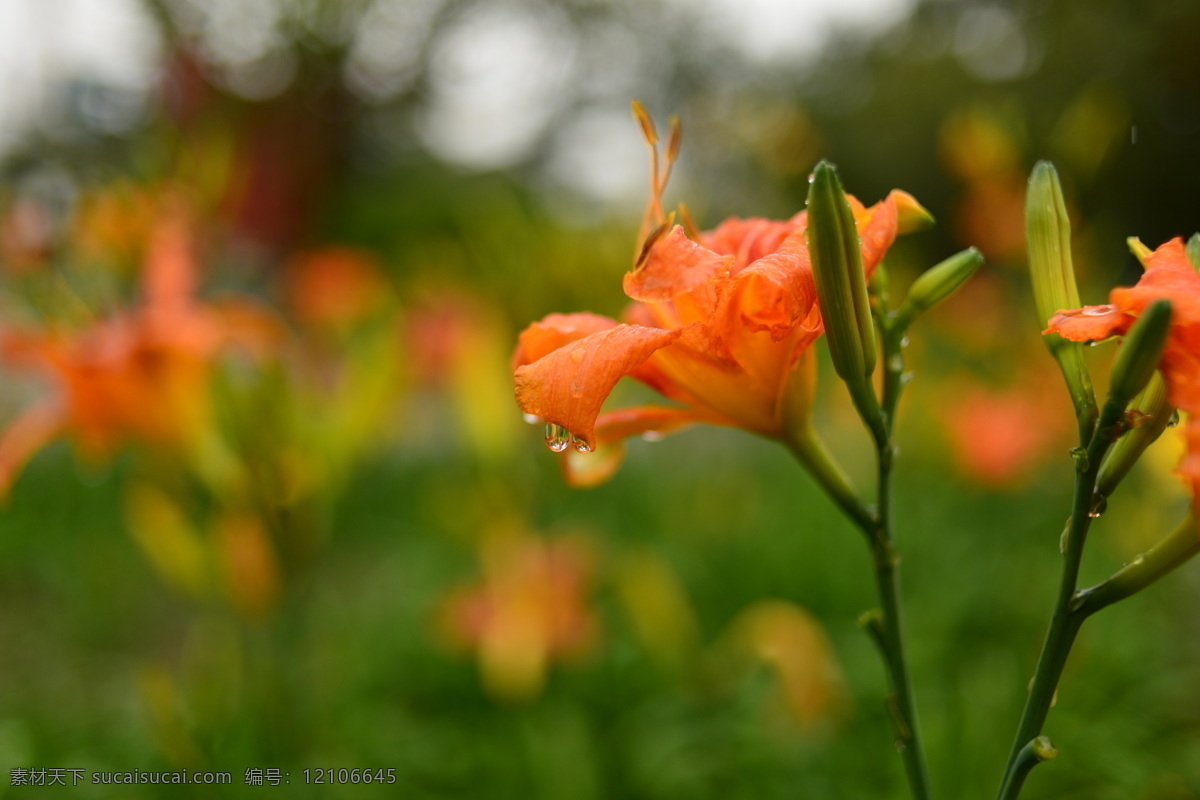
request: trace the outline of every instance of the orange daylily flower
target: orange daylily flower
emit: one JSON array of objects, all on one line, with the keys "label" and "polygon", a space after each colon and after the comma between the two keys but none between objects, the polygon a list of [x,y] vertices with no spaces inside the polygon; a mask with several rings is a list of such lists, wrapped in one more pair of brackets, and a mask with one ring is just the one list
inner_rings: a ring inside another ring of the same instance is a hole
[{"label": "orange daylily flower", "polygon": [[456,590],[448,599],[442,611],[442,627],[456,645],[477,651],[485,688],[499,699],[522,700],[531,698],[541,690],[551,661],[581,656],[589,650],[597,634],[597,623],[589,605],[590,558],[580,542],[569,539],[545,540],[523,535],[501,534],[484,541],[484,576],[476,584]]},{"label": "orange daylily flower", "polygon": [[234,339],[253,345],[263,344],[274,334],[270,322],[257,311],[245,307],[200,305],[194,298],[194,269],[187,223],[181,214],[172,214],[160,225],[148,250],[142,286],[142,303],[131,311],[108,318],[81,332],[6,330],[0,340],[0,353],[11,364],[46,371],[59,384],[56,395],[24,412],[0,438],[0,491],[7,488],[24,462],[56,435],[69,432],[86,453],[104,455],[126,439],[159,446],[186,446],[207,419],[207,383],[210,361],[219,348]]},{"label": "orange daylily flower", "polygon": [[1134,287],[1118,287],[1111,291],[1108,304],[1061,311],[1050,318],[1045,334],[1053,332],[1073,341],[1096,341],[1125,334],[1148,306],[1158,299],[1169,299],[1173,309],[1170,331],[1159,367],[1167,386],[1168,401],[1191,416],[1186,432],[1188,452],[1180,466],[1180,472],[1192,481],[1194,495],[1200,499],[1200,276],[1190,263],[1182,239],[1176,237],[1158,248],[1143,259],[1146,271]]},{"label": "orange daylily flower", "polygon": [[[549,424],[547,443],[557,452],[573,447],[584,454],[637,433],[665,433],[694,422],[735,426],[772,438],[783,438],[808,413],[816,368],[811,346],[824,330],[805,236],[806,211],[786,220],[730,218],[711,231],[696,232],[682,212],[686,227],[663,213],[660,199],[678,147],[678,127],[674,125],[665,170],[660,170],[654,128],[639,107],[639,116],[652,150],[652,191],[634,268],[624,276],[624,291],[633,300],[620,321],[589,313],[552,314],[521,332],[514,357],[516,399],[524,412]],[[850,197],[861,241],[863,264],[869,278],[902,227],[921,208],[905,192],[895,191],[869,209]],[[620,379],[628,374],[678,404],[672,408],[652,405],[601,413],[602,405]]]}]

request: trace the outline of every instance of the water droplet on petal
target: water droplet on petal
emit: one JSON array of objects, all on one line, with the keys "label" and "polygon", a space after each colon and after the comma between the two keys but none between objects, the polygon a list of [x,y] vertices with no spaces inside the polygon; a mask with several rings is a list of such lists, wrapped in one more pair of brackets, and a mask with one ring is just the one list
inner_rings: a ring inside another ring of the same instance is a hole
[{"label": "water droplet on petal", "polygon": [[524,413],[523,416],[525,422],[532,425],[535,425],[541,422],[541,418],[536,415],[528,413]]},{"label": "water droplet on petal", "polygon": [[577,452],[586,454],[592,452],[592,447],[585,441],[581,439],[574,439],[574,447]]},{"label": "water droplet on petal", "polygon": [[555,452],[563,452],[570,445],[572,438],[571,433],[565,428],[556,424],[550,423],[546,425],[545,443],[549,449]]},{"label": "water droplet on petal", "polygon": [[1178,410],[1174,410],[1167,424],[1168,427],[1172,428],[1177,427],[1180,421],[1180,416]]},{"label": "water droplet on petal", "polygon": [[1109,315],[1116,308],[1111,305],[1103,305],[1101,306],[1087,307],[1081,310],[1081,316],[1097,317]]}]

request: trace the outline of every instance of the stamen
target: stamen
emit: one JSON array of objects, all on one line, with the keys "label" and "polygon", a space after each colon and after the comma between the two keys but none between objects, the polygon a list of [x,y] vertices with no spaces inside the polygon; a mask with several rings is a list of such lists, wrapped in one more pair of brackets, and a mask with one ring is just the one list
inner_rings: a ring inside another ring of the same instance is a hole
[{"label": "stamen", "polygon": [[635,269],[641,266],[646,260],[653,245],[673,226],[675,215],[673,212],[659,225],[648,234],[641,248],[637,259],[635,262]]},{"label": "stamen", "polygon": [[652,119],[642,104],[635,99],[632,103],[633,112],[643,131],[646,141],[653,147],[657,146],[658,140],[656,129]]},{"label": "stamen", "polygon": [[678,216],[687,236],[693,240],[699,240],[700,233],[692,218],[688,209],[685,204],[680,203],[678,207]]}]

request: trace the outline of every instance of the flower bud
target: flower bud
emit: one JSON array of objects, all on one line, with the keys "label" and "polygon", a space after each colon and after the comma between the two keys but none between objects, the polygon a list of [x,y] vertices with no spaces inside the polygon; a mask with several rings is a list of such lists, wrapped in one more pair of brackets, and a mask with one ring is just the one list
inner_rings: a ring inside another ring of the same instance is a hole
[{"label": "flower bud", "polygon": [[1142,454],[1166,429],[1174,413],[1174,408],[1167,402],[1166,385],[1161,375],[1156,373],[1130,404],[1126,417],[1130,422],[1128,429],[1107,453],[1101,465],[1096,484],[1096,493],[1103,497],[1109,497]]},{"label": "flower bud", "polygon": [[[1040,328],[1044,328],[1057,311],[1081,307],[1073,269],[1070,248],[1070,224],[1058,176],[1052,164],[1043,160],[1036,165],[1030,178],[1026,199],[1026,233],[1030,273]],[[1081,424],[1096,417],[1096,403],[1089,375],[1083,360],[1079,344],[1065,340],[1056,333],[1043,336],[1048,348],[1059,364],[1069,389],[1076,412]]]},{"label": "flower bud", "polygon": [[975,273],[984,262],[982,254],[975,248],[971,247],[941,262],[923,273],[914,281],[904,302],[898,312],[899,323],[900,327],[906,327],[920,314],[935,306],[953,294]]},{"label": "flower bud", "polygon": [[1186,246],[1186,251],[1188,259],[1194,269],[1200,270],[1200,233],[1195,233],[1189,239]]},{"label": "flower bud", "polygon": [[1161,298],[1149,305],[1125,336],[1114,363],[1108,400],[1109,404],[1123,410],[1130,402],[1147,384],[1159,365],[1168,336],[1172,313],[1170,301]]},{"label": "flower bud", "polygon": [[868,377],[873,373],[876,361],[875,336],[855,219],[834,167],[823,160],[814,170],[807,203],[808,217],[806,234],[817,293],[835,371],[853,389],[869,383]]}]

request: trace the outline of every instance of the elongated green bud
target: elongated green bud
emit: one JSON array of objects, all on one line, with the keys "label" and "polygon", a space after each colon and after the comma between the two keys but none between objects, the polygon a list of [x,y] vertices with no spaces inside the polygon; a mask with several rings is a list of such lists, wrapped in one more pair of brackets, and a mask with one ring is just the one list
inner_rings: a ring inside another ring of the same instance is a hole
[{"label": "elongated green bud", "polygon": [[1160,373],[1155,373],[1146,385],[1130,404],[1127,419],[1132,425],[1109,450],[1101,465],[1096,484],[1096,492],[1103,497],[1110,496],[1143,453],[1166,429],[1175,411],[1168,402],[1165,382]]},{"label": "elongated green bud", "polygon": [[1200,233],[1195,233],[1189,239],[1186,246],[1186,254],[1193,268],[1200,270]]},{"label": "elongated green bud", "polygon": [[984,262],[984,257],[976,248],[971,247],[941,262],[923,273],[914,281],[904,302],[898,312],[899,326],[906,327],[920,314],[932,308],[949,297],[963,285],[980,267]]},{"label": "elongated green bud", "polygon": [[[1025,206],[1027,242],[1030,272],[1039,325],[1045,328],[1051,316],[1061,310],[1077,308],[1081,305],[1074,273],[1070,247],[1070,224],[1058,175],[1051,162],[1041,161],[1035,167],[1030,177]],[[1048,342],[1062,341],[1057,337],[1049,337]]]},{"label": "elongated green bud", "polygon": [[[1043,160],[1036,165],[1031,175],[1027,192],[1025,213],[1029,267],[1040,329],[1045,328],[1051,316],[1060,310],[1077,308],[1081,306],[1073,269],[1070,248],[1070,226],[1060,182],[1052,164]],[[1055,332],[1042,337],[1051,353],[1058,362],[1067,384],[1084,437],[1097,415],[1096,402],[1089,375],[1082,357],[1081,344],[1064,339]]]},{"label": "elongated green bud", "polygon": [[1120,347],[1113,367],[1108,402],[1123,409],[1147,384],[1158,367],[1167,340],[1172,313],[1170,301],[1161,298],[1149,305],[1127,333]]},{"label": "elongated green bud", "polygon": [[867,383],[876,363],[875,336],[856,225],[852,213],[834,167],[823,160],[815,167],[807,200],[808,217],[806,234],[820,306],[833,362],[838,375],[853,389]]}]

